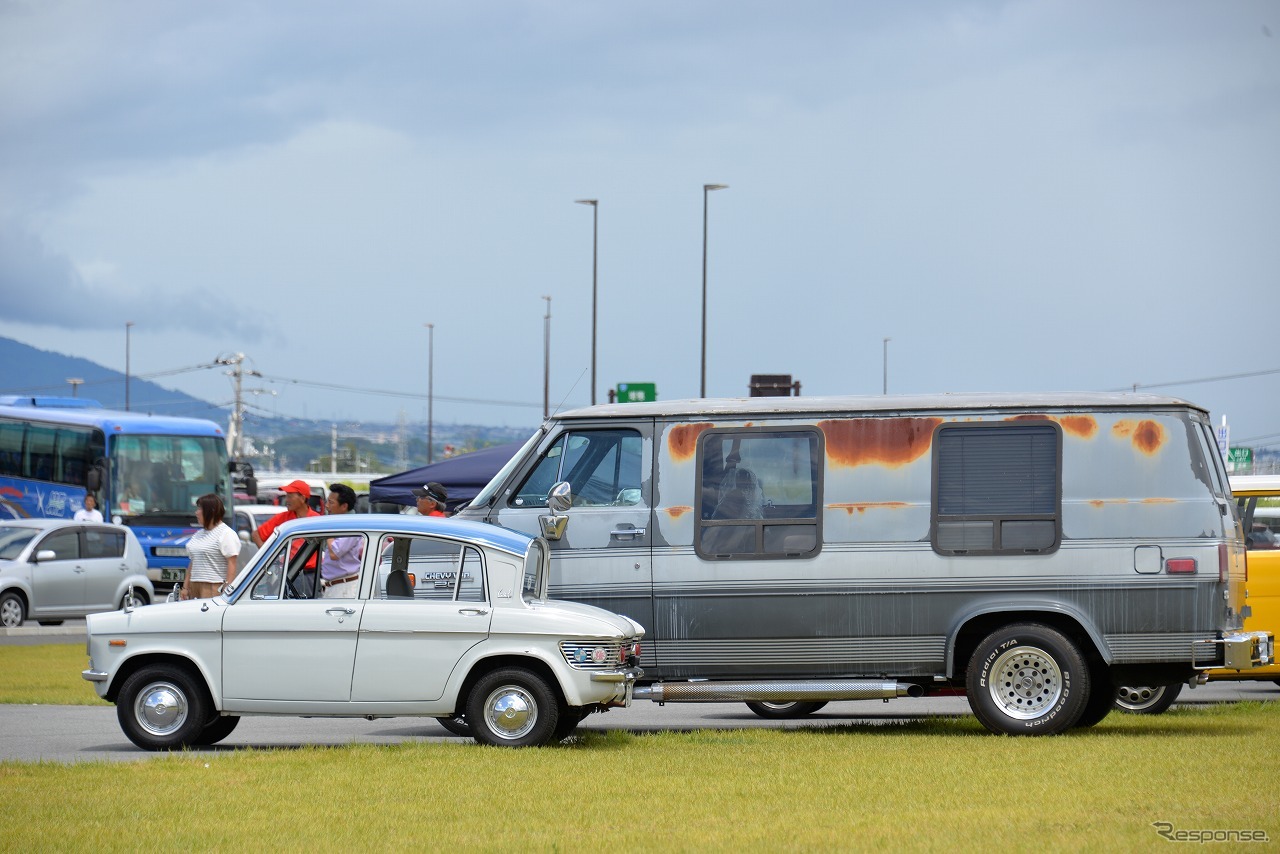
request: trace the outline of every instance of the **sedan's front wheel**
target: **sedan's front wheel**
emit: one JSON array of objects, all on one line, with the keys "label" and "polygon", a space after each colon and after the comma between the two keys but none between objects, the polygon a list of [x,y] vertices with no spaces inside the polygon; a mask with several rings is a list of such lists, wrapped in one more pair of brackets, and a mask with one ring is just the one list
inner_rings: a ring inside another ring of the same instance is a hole
[{"label": "sedan's front wheel", "polygon": [[0,627],[7,628],[16,628],[22,625],[26,617],[26,610],[22,598],[16,593],[12,591],[6,591],[0,598]]},{"label": "sedan's front wheel", "polygon": [[139,747],[149,750],[172,750],[199,743],[199,736],[209,722],[210,704],[204,686],[184,668],[171,665],[154,665],[141,669],[127,678],[116,701],[118,720],[126,736]]},{"label": "sedan's front wheel", "polygon": [[494,671],[480,678],[473,687],[467,701],[466,718],[475,739],[481,743],[496,746],[516,747],[545,745],[551,741],[561,714],[560,704],[554,691],[540,675],[526,669],[513,667]]}]

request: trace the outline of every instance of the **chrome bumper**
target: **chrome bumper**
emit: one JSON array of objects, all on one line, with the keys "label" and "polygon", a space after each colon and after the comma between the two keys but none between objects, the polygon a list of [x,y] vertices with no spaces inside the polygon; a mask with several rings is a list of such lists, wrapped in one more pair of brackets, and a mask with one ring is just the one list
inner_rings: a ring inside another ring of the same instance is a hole
[{"label": "chrome bumper", "polygon": [[1223,648],[1222,663],[1204,666],[1195,666],[1198,670],[1221,669],[1230,669],[1240,671],[1271,665],[1275,662],[1274,637],[1272,633],[1264,631],[1230,633],[1219,639],[1195,641],[1192,645],[1193,662],[1197,646],[1206,644],[1213,645],[1220,644]]},{"label": "chrome bumper", "polygon": [[109,674],[105,672],[88,669],[82,671],[82,678],[87,681],[94,682],[105,682],[109,679]]}]

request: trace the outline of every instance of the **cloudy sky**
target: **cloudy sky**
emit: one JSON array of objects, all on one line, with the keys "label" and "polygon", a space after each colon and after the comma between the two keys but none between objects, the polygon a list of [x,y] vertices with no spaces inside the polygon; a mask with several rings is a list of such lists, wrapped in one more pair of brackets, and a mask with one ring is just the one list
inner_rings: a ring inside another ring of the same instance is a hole
[{"label": "cloudy sky", "polygon": [[[275,394],[254,399],[273,413],[338,420],[426,419],[428,329],[433,323],[435,420],[534,426],[542,415],[545,296],[551,296],[551,406],[590,403],[592,211],[574,200],[599,198],[598,400],[617,382],[654,382],[662,399],[699,395],[704,183],[730,185],[708,196],[708,395],[743,396],[751,373],[792,373],[806,394],[876,394],[889,392],[1123,390],[1136,384],[1196,401],[1231,420],[1233,439],[1280,441],[1280,281],[1280,5],[1270,1],[766,2],[727,0],[417,2],[0,0],[0,335],[123,370],[127,320],[134,374],[160,374],[242,352]],[[159,381],[218,403],[230,400],[231,382],[220,370],[176,372]]]}]

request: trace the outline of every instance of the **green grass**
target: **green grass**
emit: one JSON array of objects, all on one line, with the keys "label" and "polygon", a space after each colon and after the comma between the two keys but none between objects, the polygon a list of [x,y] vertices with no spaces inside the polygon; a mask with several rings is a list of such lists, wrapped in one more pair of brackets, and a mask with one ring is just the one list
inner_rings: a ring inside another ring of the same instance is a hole
[{"label": "green grass", "polygon": [[[179,850],[597,850],[601,849],[744,850],[896,849],[923,850],[1168,850],[1151,823],[1166,820],[1177,830],[1261,830],[1280,841],[1280,703],[1243,703],[1173,710],[1162,716],[1111,715],[1098,727],[1055,738],[990,737],[972,718],[934,719],[897,725],[843,724],[820,729],[707,731],[645,735],[596,733],[559,747],[518,751],[484,748],[465,742],[187,753],[128,762],[0,763],[0,850],[129,850],[158,843]],[[25,654],[49,667],[64,657],[77,681],[85,660],[79,648],[0,648],[5,684]]]},{"label": "green grass", "polygon": [[106,703],[97,697],[92,685],[79,675],[88,666],[88,658],[83,644],[54,644],[30,646],[0,646],[0,704],[21,704],[96,705]]}]

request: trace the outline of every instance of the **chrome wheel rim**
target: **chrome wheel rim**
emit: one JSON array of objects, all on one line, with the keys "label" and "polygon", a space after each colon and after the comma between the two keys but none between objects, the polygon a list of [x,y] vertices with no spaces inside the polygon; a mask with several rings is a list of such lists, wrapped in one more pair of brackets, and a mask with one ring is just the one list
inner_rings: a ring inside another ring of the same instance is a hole
[{"label": "chrome wheel rim", "polygon": [[1054,658],[1039,648],[1031,647],[1020,647],[1001,654],[991,668],[989,686],[990,697],[1003,713],[1013,718],[1026,720],[1038,717],[1060,699],[1062,692],[1062,678],[1061,669]]},{"label": "chrome wheel rim", "polygon": [[1167,686],[1122,686],[1116,689],[1115,704],[1126,711],[1142,711],[1150,707],[1164,696]]},{"label": "chrome wheel rim", "polygon": [[500,738],[507,740],[519,739],[529,733],[538,721],[538,710],[536,701],[530,693],[518,686],[508,685],[493,691],[486,699],[484,708],[486,721],[491,731]]},{"label": "chrome wheel rim", "polygon": [[139,694],[134,705],[134,717],[143,729],[154,736],[167,736],[179,729],[187,720],[189,709],[187,699],[183,691],[170,682],[162,681],[147,685]]}]

